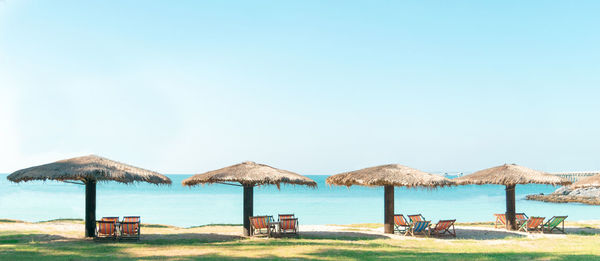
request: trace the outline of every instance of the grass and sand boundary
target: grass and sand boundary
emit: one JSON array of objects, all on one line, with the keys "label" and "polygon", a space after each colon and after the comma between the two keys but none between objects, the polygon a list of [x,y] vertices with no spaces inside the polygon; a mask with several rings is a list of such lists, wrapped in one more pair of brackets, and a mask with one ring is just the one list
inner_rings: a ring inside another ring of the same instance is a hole
[{"label": "grass and sand boundary", "polygon": [[119,260],[135,259],[152,260],[184,260],[205,259],[224,260],[280,259],[291,258],[298,260],[346,260],[424,258],[440,260],[459,260],[468,259],[491,260],[517,259],[536,260],[597,260],[600,256],[600,221],[578,222],[567,222],[567,234],[531,234],[494,229],[491,222],[469,223],[458,223],[457,228],[458,238],[438,238],[407,237],[396,235],[383,235],[381,224],[328,225],[302,225],[300,238],[265,239],[261,238],[246,239],[240,236],[241,227],[237,225],[209,225],[186,228],[165,225],[147,224],[142,226],[142,240],[138,242],[96,242],[83,238],[83,224],[82,220],[64,219],[33,223],[11,220],[0,220],[0,260],[88,260],[92,259]]}]

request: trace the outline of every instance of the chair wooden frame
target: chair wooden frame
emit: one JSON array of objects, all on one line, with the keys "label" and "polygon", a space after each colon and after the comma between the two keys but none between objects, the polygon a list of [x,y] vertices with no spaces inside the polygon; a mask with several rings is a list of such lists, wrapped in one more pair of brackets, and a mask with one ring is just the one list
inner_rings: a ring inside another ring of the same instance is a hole
[{"label": "chair wooden frame", "polygon": [[[564,234],[565,234],[564,223],[564,222],[568,216],[553,216],[553,217],[543,224],[542,229],[544,232],[552,233],[552,231],[556,230]],[[560,228],[559,225],[563,225]]]},{"label": "chair wooden frame", "polygon": [[431,225],[431,221],[416,221],[412,223],[411,223],[410,227],[407,230],[405,234],[406,235],[416,236],[416,234],[422,234],[427,237],[430,236],[431,232],[430,225]]},{"label": "chair wooden frame", "polygon": [[[440,236],[448,234],[454,237],[456,237],[456,233],[454,225],[455,221],[456,223],[456,218],[452,220],[439,220],[437,224],[432,228],[431,229],[431,234],[435,236]],[[449,230],[451,229],[452,231]]]},{"label": "chair wooden frame", "polygon": [[98,220],[100,221],[96,221],[96,232],[95,239],[111,239],[116,240],[118,236],[118,233],[117,222],[110,220]]},{"label": "chair wooden frame", "polygon": [[[271,232],[271,226],[269,226],[269,222],[272,222],[273,220],[272,216],[251,216],[253,217],[249,217],[252,230],[252,236],[257,236],[261,235],[268,236]],[[263,233],[263,229],[265,230]]]},{"label": "chair wooden frame", "polygon": [[298,236],[298,232],[299,226],[298,218],[283,218],[279,220],[279,226],[278,231],[279,235],[283,236],[286,235],[291,235]]},{"label": "chair wooden frame", "polygon": [[294,214],[278,214],[278,220],[291,218],[295,218]]},{"label": "chair wooden frame", "polygon": [[397,231],[402,234],[405,234],[407,230],[410,226],[409,222],[406,219],[403,214],[395,214],[394,217],[394,231]]},{"label": "chair wooden frame", "polygon": [[533,217],[533,216],[530,218],[519,227],[519,231],[532,232],[539,232],[543,233],[543,226],[545,217]]},{"label": "chair wooden frame", "polygon": [[407,216],[409,219],[411,223],[413,223],[417,221],[426,221],[423,215],[421,214],[415,214],[411,215],[407,215]]},{"label": "chair wooden frame", "polygon": [[138,240],[140,239],[141,229],[141,220],[140,216],[125,216],[121,222],[120,227],[120,239],[133,239]]}]

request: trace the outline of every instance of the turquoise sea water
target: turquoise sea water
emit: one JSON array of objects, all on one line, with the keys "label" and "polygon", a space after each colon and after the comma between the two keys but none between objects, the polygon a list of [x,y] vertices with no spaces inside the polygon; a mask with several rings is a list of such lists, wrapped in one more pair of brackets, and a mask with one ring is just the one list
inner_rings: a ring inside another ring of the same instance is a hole
[{"label": "turquoise sea water", "polygon": [[[128,185],[112,182],[99,183],[97,189],[97,217],[108,216],[140,215],[145,223],[169,224],[184,227],[215,223],[227,223],[240,224],[242,213],[242,188],[218,184],[189,188],[181,186],[181,181],[191,175],[167,175],[173,180],[173,186],[157,186],[143,183]],[[345,187],[331,187],[325,184],[326,176],[308,176],[319,183],[317,190],[299,186],[283,185],[279,191],[274,185],[255,188],[254,197],[254,215],[285,213],[295,213],[303,224],[324,224],[381,223],[383,219],[383,188],[370,188],[354,186],[349,189]],[[491,221],[493,213],[503,213],[505,209],[505,194],[503,186],[493,185],[471,185],[432,190],[395,188],[395,213],[413,214],[421,213],[428,219],[435,221],[446,218],[456,218],[459,222],[478,221]],[[5,174],[0,176],[0,218],[39,221],[60,218],[84,218],[84,186],[53,181],[16,183],[9,182]],[[516,189],[517,211],[537,216],[568,215],[570,220],[581,220],[600,219],[600,207],[573,203],[565,204],[548,203],[525,200],[525,194],[550,193],[557,188],[546,185],[518,185]]]}]

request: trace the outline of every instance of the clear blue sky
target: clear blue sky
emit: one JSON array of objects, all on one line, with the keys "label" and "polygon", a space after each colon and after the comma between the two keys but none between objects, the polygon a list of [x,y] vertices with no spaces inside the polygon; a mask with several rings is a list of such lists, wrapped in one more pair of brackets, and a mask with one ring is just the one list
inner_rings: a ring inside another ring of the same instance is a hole
[{"label": "clear blue sky", "polygon": [[505,163],[516,163],[545,171],[598,170],[600,150],[600,1],[52,1],[0,0],[0,173],[64,158],[92,153],[166,173],[199,173],[250,159],[303,174],[329,174],[387,163],[398,163],[429,171],[472,171]]}]

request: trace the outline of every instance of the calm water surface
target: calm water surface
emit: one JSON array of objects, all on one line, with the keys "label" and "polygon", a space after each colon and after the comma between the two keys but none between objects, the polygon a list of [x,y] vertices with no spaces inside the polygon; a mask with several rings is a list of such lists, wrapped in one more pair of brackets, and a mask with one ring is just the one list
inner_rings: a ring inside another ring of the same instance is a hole
[{"label": "calm water surface", "polygon": [[[126,185],[114,182],[99,183],[97,187],[97,217],[110,216],[141,215],[144,222],[174,225],[183,227],[215,223],[229,223],[240,224],[242,212],[242,187],[219,185],[209,185],[192,188],[182,187],[180,181],[192,175],[166,175],[174,181],[172,186],[157,186],[144,183]],[[330,187],[325,184],[326,176],[308,176],[318,183],[318,189],[312,189],[301,186],[283,185],[279,191],[274,185],[255,188],[254,199],[254,214],[295,213],[303,224],[342,224],[383,222],[383,188],[370,188],[354,186],[349,189],[345,187]],[[492,220],[492,213],[501,213],[505,211],[505,200],[504,187],[497,185],[471,185],[432,190],[395,188],[395,205],[396,213],[414,214],[419,213],[434,221],[447,218],[456,218],[459,222]],[[84,197],[84,186],[52,181],[41,182],[37,181],[14,184],[6,179],[7,174],[2,174],[0,178],[0,218],[36,221],[64,218],[83,218],[85,206]],[[554,215],[569,215],[569,220],[581,220],[600,219],[600,206],[591,206],[580,204],[558,204],[524,200],[526,194],[552,193],[557,188],[547,185],[518,185],[516,189],[517,211],[523,211],[530,215],[550,217]]]}]

